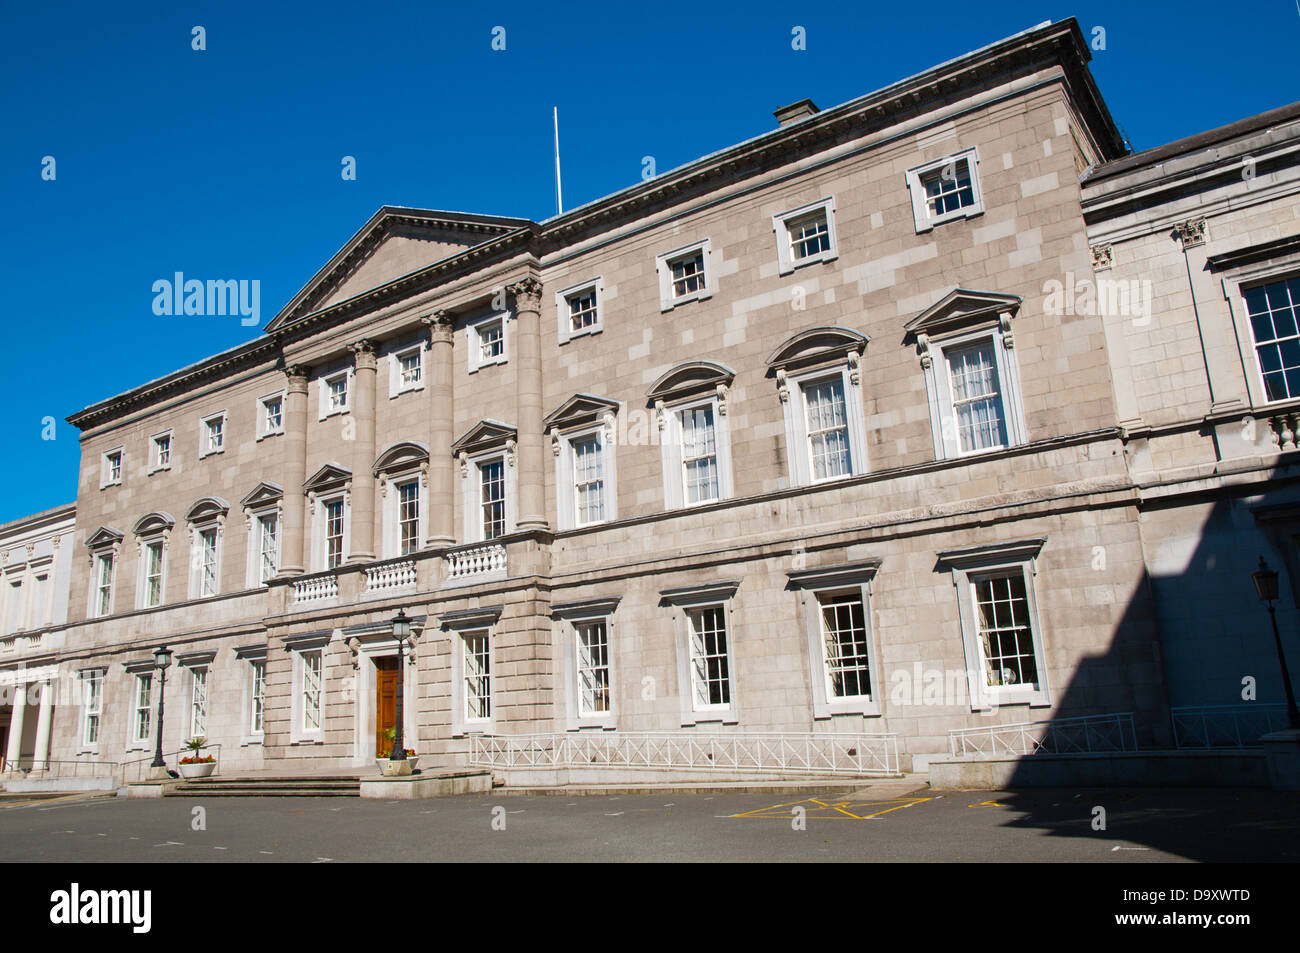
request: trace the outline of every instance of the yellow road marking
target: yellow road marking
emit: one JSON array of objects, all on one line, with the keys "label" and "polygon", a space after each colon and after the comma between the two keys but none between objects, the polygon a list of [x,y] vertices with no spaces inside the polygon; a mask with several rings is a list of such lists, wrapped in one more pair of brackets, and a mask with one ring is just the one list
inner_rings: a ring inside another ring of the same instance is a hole
[{"label": "yellow road marking", "polygon": [[[809,811],[810,816],[819,819],[837,819],[844,818],[858,820],[871,819],[901,809],[936,799],[932,797],[885,798],[873,801],[854,801],[847,799],[831,802],[815,798],[807,798],[799,801],[783,803],[733,815],[733,818],[774,818],[789,819],[793,807],[803,804],[812,804],[818,806]],[[865,814],[856,813],[859,809],[873,807],[881,808]]]}]

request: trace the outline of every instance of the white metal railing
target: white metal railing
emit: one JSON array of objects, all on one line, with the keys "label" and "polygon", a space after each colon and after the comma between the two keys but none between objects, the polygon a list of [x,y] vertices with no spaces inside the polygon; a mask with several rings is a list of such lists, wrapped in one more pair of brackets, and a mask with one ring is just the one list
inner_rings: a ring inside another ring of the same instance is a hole
[{"label": "white metal railing", "polygon": [[975,728],[949,730],[950,744],[952,756],[1019,756],[1037,754],[1073,754],[1137,750],[1137,744],[1132,713],[1112,713],[1029,723],[1006,724]]},{"label": "white metal railing", "polygon": [[332,598],[338,596],[338,583],[337,576],[331,572],[293,580],[292,585],[293,601],[297,604],[312,602]]},{"label": "white metal railing", "polygon": [[554,768],[701,769],[762,774],[798,774],[872,776],[900,774],[897,734],[766,733],[624,732],[578,732],[523,735],[471,735],[470,765],[501,769]]},{"label": "white metal railing", "polygon": [[506,570],[506,547],[502,544],[487,544],[448,552],[444,556],[446,563],[448,580],[454,580]]},{"label": "white metal railing", "polygon": [[381,592],[415,585],[418,579],[415,560],[402,560],[365,567],[366,592]]},{"label": "white metal railing", "polygon": [[1254,704],[1171,707],[1170,712],[1175,744],[1176,748],[1241,748],[1260,747],[1259,737],[1270,732],[1285,729],[1287,725],[1285,706],[1281,704]]}]

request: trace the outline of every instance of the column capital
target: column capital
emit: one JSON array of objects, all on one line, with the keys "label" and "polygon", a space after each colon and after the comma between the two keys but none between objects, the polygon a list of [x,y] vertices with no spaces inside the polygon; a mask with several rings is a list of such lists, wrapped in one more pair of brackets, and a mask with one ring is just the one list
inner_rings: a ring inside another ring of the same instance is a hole
[{"label": "column capital", "polygon": [[295,393],[306,393],[311,369],[307,364],[298,363],[286,365],[285,369],[288,391]]},{"label": "column capital", "polygon": [[1175,234],[1185,250],[1205,243],[1207,239],[1207,223],[1205,218],[1201,218],[1175,224]]},{"label": "column capital", "polygon": [[445,309],[440,309],[430,314],[421,317],[420,322],[428,329],[431,343],[450,343],[453,338],[455,316],[452,311]]},{"label": "column capital", "polygon": [[541,281],[535,277],[529,276],[512,285],[508,285],[506,290],[516,298],[517,310],[524,311],[540,311],[543,286]]},{"label": "column capital", "polygon": [[349,349],[354,355],[356,369],[374,369],[377,365],[378,342],[373,339],[364,338],[349,345]]}]

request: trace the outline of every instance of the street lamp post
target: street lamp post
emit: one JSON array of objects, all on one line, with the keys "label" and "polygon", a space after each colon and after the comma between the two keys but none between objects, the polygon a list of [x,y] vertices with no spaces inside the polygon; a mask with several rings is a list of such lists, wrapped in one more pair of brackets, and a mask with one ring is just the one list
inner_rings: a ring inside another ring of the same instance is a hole
[{"label": "street lamp post", "polygon": [[396,690],[396,719],[393,744],[389,757],[389,761],[402,761],[406,760],[403,732],[404,713],[403,709],[404,693],[404,666],[403,651],[405,643],[410,634],[410,621],[401,608],[392,621],[393,633],[397,642],[398,654],[398,676]]},{"label": "street lamp post", "polygon": [[1261,555],[1258,570],[1251,575],[1260,600],[1267,602],[1270,616],[1286,699],[1288,725],[1290,729],[1300,729],[1300,710],[1298,710],[1281,641],[1273,603],[1278,598],[1278,573],[1270,569]]},{"label": "street lamp post", "polygon": [[165,685],[165,673],[171,662],[172,652],[165,646],[160,646],[154,652],[154,663],[159,675],[159,681],[157,715],[155,730],[156,736],[156,748],[154,760],[151,767],[155,769],[161,769],[166,767],[163,753],[163,728]]}]

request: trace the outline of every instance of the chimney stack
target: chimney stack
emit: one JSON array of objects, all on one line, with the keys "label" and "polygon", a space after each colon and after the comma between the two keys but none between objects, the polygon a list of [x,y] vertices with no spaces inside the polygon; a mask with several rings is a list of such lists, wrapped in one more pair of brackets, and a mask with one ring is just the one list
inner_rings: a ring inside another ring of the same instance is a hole
[{"label": "chimney stack", "polygon": [[773,114],[777,118],[779,127],[783,127],[816,114],[821,110],[809,99],[805,98],[789,105],[777,109]]}]

